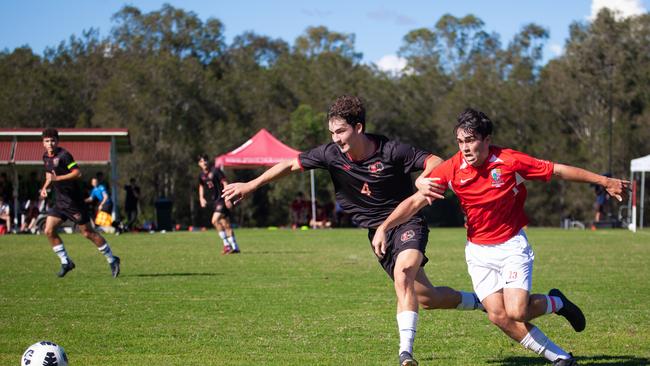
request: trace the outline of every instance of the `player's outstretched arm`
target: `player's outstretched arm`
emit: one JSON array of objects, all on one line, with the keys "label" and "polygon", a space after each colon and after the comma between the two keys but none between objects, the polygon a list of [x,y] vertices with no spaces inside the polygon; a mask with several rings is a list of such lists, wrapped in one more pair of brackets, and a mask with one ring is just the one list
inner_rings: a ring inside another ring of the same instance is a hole
[{"label": "player's outstretched arm", "polygon": [[226,200],[230,200],[235,204],[237,203],[262,186],[273,181],[283,177],[293,172],[302,170],[297,157],[295,159],[283,161],[275,165],[256,178],[248,182],[243,183],[237,182],[229,184],[224,187],[222,197]]},{"label": "player's outstretched arm", "polygon": [[588,171],[584,169],[562,164],[554,164],[554,169],[553,174],[564,180],[596,184],[603,186],[610,195],[621,201],[628,196],[626,195],[630,189],[630,183],[629,181],[611,178]]},{"label": "player's outstretched arm", "polygon": [[426,162],[424,171],[419,176],[416,180],[415,183],[416,188],[425,196],[430,204],[436,199],[444,199],[444,191],[447,189],[442,185],[436,183],[433,179],[427,178],[434,168],[441,164],[444,160],[437,156],[432,154],[429,157]]},{"label": "player's outstretched arm", "polygon": [[376,255],[381,258],[385,254],[386,248],[386,231],[407,221],[421,209],[429,203],[428,199],[419,191],[414,194],[403,201],[399,205],[377,229],[373,238],[372,243],[373,248]]}]

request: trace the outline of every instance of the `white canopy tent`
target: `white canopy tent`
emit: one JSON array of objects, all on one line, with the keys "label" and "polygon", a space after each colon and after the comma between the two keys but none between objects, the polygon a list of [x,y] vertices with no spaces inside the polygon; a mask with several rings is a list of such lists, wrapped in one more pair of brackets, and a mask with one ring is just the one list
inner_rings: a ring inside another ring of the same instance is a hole
[{"label": "white canopy tent", "polygon": [[[636,174],[641,174],[640,187],[640,192],[639,223],[638,227],[642,230],[644,223],[645,179],[646,172],[650,172],[650,155],[649,155],[631,160],[630,167],[630,181],[634,182]],[[636,200],[636,185],[633,184],[633,191],[630,197],[630,201],[628,214],[631,219],[630,230],[636,231],[637,227]]]}]

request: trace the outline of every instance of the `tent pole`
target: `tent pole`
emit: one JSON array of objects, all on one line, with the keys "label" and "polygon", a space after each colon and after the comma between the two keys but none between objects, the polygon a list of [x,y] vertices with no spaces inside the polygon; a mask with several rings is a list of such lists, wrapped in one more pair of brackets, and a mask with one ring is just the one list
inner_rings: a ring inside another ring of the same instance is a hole
[{"label": "tent pole", "polygon": [[310,176],[311,196],[311,201],[312,221],[315,222],[316,220],[316,208],[315,187],[315,178],[314,171],[312,168],[310,171]]},{"label": "tent pole", "polygon": [[644,216],[645,186],[645,171],[642,172],[641,181],[641,192],[640,211],[639,228],[643,230],[644,222]]},{"label": "tent pole", "polygon": [[[628,197],[627,217],[629,223],[632,223],[632,194],[629,194]],[[632,184],[631,185],[632,190],[634,186],[632,182],[633,182],[634,178],[634,173],[635,172],[631,171],[629,180]]]},{"label": "tent pole", "polygon": [[118,203],[118,188],[117,184],[118,180],[117,163],[116,140],[114,136],[111,137],[110,153],[111,175],[111,193],[113,205],[113,210],[112,214],[115,221],[120,219]]}]

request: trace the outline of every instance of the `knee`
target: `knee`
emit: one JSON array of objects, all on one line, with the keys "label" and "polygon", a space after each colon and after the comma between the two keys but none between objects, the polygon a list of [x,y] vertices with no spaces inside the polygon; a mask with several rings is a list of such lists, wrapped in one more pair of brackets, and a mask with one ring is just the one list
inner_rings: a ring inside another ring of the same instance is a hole
[{"label": "knee", "polygon": [[85,238],[90,239],[91,239],[94,233],[92,230],[86,229],[85,230],[81,230],[81,233]]},{"label": "knee", "polygon": [[507,312],[507,317],[512,320],[520,322],[525,322],[527,319],[527,309],[524,307],[520,307],[518,308],[510,308],[506,310]]},{"label": "knee", "polygon": [[493,313],[488,313],[488,317],[490,321],[491,322],[498,327],[502,329],[508,328],[507,327],[510,320],[508,316],[505,312],[491,312]]},{"label": "knee", "polygon": [[54,237],[55,231],[53,227],[46,226],[44,230],[44,234],[49,238],[50,238]]}]

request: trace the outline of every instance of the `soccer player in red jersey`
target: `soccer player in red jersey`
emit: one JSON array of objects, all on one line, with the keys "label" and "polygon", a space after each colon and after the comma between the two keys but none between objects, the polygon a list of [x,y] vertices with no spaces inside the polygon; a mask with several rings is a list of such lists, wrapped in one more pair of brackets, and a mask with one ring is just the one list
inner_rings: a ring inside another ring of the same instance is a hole
[{"label": "soccer player in red jersey", "polygon": [[523,229],[528,222],[523,208],[527,193],[523,181],[528,180],[549,181],[553,175],[565,180],[598,184],[620,201],[628,190],[629,182],[600,175],[578,168],[537,159],[517,151],[491,145],[492,123],[484,113],[469,109],[460,115],[454,131],[460,151],[450,159],[437,166],[427,177],[417,182],[419,191],[401,203],[385,222],[380,225],[373,240],[373,247],[379,256],[385,251],[386,241],[385,231],[407,220],[435,198],[429,191],[432,185],[449,186],[457,195],[467,219],[466,261],[475,292],[481,300],[492,322],[513,339],[521,343],[524,347],[542,355],[556,365],[565,366],[577,364],[573,356],[554,344],[536,327],[528,321],[541,315],[553,312],[565,317],[576,331],[581,332],[585,326],[585,318],[580,309],[555,288],[548,295],[536,294],[530,295],[534,254]]},{"label": "soccer player in red jersey", "polygon": [[[242,199],[263,185],[291,173],[309,169],[323,169],[329,172],[335,188],[336,199],[361,227],[367,228],[369,241],[373,238],[375,230],[402,201],[413,193],[414,189],[410,173],[417,171],[429,171],[442,160],[437,156],[403,143],[365,132],[365,107],[357,96],[341,96],[331,105],[328,112],[328,126],[331,134],[332,142],[318,146],[301,154],[295,159],[279,163],[251,181],[244,183],[233,183],[225,187],[223,196],[228,200]],[[400,337],[399,358],[400,366],[414,366],[418,363],[413,357],[413,344],[418,318],[418,303],[425,309],[448,309],[471,310],[481,307],[474,293],[457,291],[448,287],[434,287],[428,279],[423,267],[428,261],[425,252],[429,232],[423,216],[416,215],[388,232],[388,251],[377,258],[380,264],[393,281],[397,300],[397,320]]]}]

